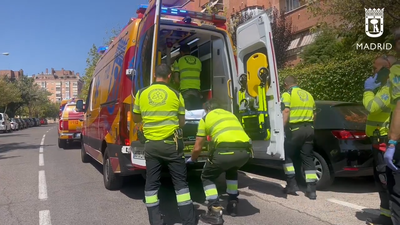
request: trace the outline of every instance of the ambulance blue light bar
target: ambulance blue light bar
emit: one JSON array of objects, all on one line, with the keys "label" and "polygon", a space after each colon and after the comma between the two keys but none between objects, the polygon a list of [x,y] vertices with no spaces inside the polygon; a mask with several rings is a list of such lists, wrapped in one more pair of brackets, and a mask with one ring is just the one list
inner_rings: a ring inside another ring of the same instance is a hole
[{"label": "ambulance blue light bar", "polygon": [[[161,13],[162,15],[166,15],[184,17],[188,17],[205,21],[216,23],[223,23],[227,22],[225,17],[214,14],[212,14],[197,12],[180,9],[173,8],[167,7],[161,7]],[[144,13],[148,7],[149,6],[145,4],[141,4],[136,12],[140,12]]]}]

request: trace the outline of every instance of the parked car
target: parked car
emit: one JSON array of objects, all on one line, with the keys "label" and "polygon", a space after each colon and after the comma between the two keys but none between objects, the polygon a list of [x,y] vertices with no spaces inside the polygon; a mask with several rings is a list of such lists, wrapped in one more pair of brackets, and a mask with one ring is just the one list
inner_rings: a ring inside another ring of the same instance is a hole
[{"label": "parked car", "polygon": [[19,130],[19,124],[16,118],[11,118],[10,122],[11,126],[11,128],[14,132],[15,131]]},{"label": "parked car", "polygon": [[22,126],[22,130],[23,129],[27,128],[27,124],[25,120],[22,118],[17,119],[19,120]]},{"label": "parked car", "polygon": [[10,132],[12,131],[11,123],[10,119],[6,113],[0,113],[0,131],[5,132],[3,133]]},{"label": "parked car", "polygon": [[[314,149],[314,162],[317,172],[318,179],[317,184],[318,189],[326,189],[331,185],[336,177],[348,177],[373,176],[373,169],[371,143],[365,132],[366,121],[368,113],[362,104],[356,103],[333,101],[316,101],[317,112],[316,119],[314,126],[315,130]],[[256,163],[263,166],[283,169],[282,165],[272,164],[265,165]],[[296,163],[296,171],[304,171],[299,160]],[[295,172],[300,179],[305,181],[303,172]]]}]

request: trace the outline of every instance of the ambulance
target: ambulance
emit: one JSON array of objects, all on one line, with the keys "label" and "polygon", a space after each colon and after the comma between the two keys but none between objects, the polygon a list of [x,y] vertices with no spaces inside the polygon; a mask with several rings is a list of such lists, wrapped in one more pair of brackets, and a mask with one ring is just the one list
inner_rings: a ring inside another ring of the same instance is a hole
[{"label": "ambulance", "polygon": [[[104,186],[110,190],[120,189],[123,184],[123,177],[145,172],[144,145],[139,139],[138,134],[143,125],[132,122],[132,112],[135,94],[141,89],[154,83],[155,66],[163,62],[171,65],[179,54],[179,44],[188,44],[191,48],[191,53],[202,61],[201,90],[204,102],[212,97],[223,103],[225,109],[235,113],[243,124],[244,128],[252,139],[254,155],[254,160],[268,160],[282,163],[284,159],[284,130],[278,76],[269,16],[265,13],[260,14],[237,28],[237,49],[235,55],[232,40],[226,29],[226,19],[222,16],[190,11],[177,7],[176,0],[153,0],[147,5],[141,5],[137,11],[137,18],[132,18],[127,25],[109,46],[99,48],[99,52],[102,56],[98,62],[91,83],[84,110],[82,100],[77,101],[77,109],[85,112],[82,134],[82,144],[81,157],[83,162],[87,162],[92,158],[103,165]],[[185,156],[190,157],[197,129],[197,125],[202,114],[201,109],[186,112],[186,124],[184,128]],[[207,147],[205,147],[199,160],[200,164],[207,159]]]}]

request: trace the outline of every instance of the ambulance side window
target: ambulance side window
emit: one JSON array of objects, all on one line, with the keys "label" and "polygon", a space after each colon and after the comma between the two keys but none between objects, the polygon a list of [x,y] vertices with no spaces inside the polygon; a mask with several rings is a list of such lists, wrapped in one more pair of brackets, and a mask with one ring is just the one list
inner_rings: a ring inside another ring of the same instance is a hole
[{"label": "ambulance side window", "polygon": [[154,33],[154,24],[152,27],[148,29],[145,33],[141,35],[139,41],[138,54],[139,58],[136,62],[137,74],[135,78],[136,88],[137,86],[136,91],[144,87],[150,86],[151,70],[152,48],[153,39]]}]

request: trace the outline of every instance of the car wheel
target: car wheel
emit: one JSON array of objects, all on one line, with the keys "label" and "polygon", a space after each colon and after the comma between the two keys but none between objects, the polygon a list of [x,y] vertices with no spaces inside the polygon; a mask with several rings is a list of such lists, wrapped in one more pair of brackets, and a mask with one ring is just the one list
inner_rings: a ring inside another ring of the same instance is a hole
[{"label": "car wheel", "polygon": [[104,154],[103,165],[103,177],[105,188],[109,190],[118,190],[122,187],[123,183],[123,177],[119,176],[119,174],[115,174],[113,170],[112,169],[111,163],[108,154],[108,150],[106,149]]},{"label": "car wheel", "polygon": [[63,149],[66,148],[67,142],[66,144],[66,140],[60,139],[58,139],[58,147]]},{"label": "car wheel", "polygon": [[86,153],[85,149],[84,144],[85,143],[81,142],[81,160],[83,163],[87,163],[90,162],[90,156]]},{"label": "car wheel", "polygon": [[[333,174],[328,165],[328,164],[324,158],[319,153],[315,152],[314,153],[314,157],[313,161],[315,166],[317,177],[317,188],[318,190],[322,190],[327,188],[331,186],[334,180],[334,178]],[[301,166],[302,170],[302,175],[304,180],[305,180],[304,169],[303,165]]]}]

